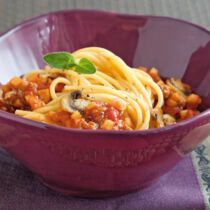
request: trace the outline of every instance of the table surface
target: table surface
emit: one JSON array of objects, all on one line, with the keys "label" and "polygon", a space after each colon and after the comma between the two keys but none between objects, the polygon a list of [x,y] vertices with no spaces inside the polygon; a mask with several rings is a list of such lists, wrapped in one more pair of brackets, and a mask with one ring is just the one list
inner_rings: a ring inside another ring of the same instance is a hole
[{"label": "table surface", "polygon": [[[206,159],[209,164],[210,155],[210,148],[209,144],[210,140],[209,138],[198,150],[193,153],[192,157],[187,157],[166,175],[162,177],[158,183],[151,188],[142,193],[140,192],[114,199],[101,200],[76,199],[69,196],[62,196],[41,185],[37,179],[28,170],[15,160],[4,150],[0,148],[0,210],[30,209],[65,209],[78,210],[89,209],[93,210],[98,209],[115,210],[157,209],[203,209],[206,204],[206,209],[210,209],[207,202],[210,202],[210,193],[206,187],[210,186],[210,182],[202,179],[201,170],[210,173],[210,165],[201,165],[200,161]],[[186,20],[210,29],[210,0],[0,0],[0,33],[21,22],[26,19],[33,17],[52,11],[64,9],[92,9],[105,10],[115,12],[135,14],[150,14],[175,17]],[[184,189],[190,186],[192,191],[195,189],[202,189],[198,193],[190,194]],[[186,201],[183,206],[174,200],[175,197],[183,199],[183,195]],[[188,179],[188,176],[193,173],[198,175],[196,178]],[[182,170],[185,179],[179,176],[179,170]],[[159,199],[155,194],[161,194],[165,199]],[[199,201],[205,200],[205,204],[200,205]],[[180,191],[182,194],[182,198],[180,196]]]}]

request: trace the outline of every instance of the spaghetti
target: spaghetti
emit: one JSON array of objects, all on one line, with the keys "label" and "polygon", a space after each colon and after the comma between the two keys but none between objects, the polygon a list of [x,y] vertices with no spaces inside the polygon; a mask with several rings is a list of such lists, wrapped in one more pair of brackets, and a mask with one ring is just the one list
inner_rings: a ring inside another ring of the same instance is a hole
[{"label": "spaghetti", "polygon": [[[22,78],[15,77],[6,85],[2,86],[2,98],[0,102],[0,109],[12,112],[26,118],[68,127],[87,129],[104,129],[119,130],[123,129],[136,130],[146,129],[165,126],[176,122],[177,113],[166,112],[162,112],[168,108],[164,104],[164,100],[174,101],[170,97],[176,92],[178,101],[182,97],[182,110],[186,109],[187,100],[188,96],[183,95],[172,82],[168,85],[162,81],[158,74],[154,74],[154,68],[149,72],[142,67],[138,68],[132,68],[126,65],[123,60],[111,52],[105,49],[97,47],[89,47],[78,50],[72,54],[77,60],[85,57],[93,63],[97,70],[95,74],[79,74],[73,70],[65,69],[63,70],[47,67],[43,70],[37,70],[26,73]],[[192,108],[193,112],[192,116],[198,113],[196,109],[201,100],[197,98],[196,105]],[[167,87],[170,90],[166,98]],[[184,86],[190,91],[189,86]],[[179,117],[181,109],[179,106]],[[176,105],[179,105],[177,101]]]}]

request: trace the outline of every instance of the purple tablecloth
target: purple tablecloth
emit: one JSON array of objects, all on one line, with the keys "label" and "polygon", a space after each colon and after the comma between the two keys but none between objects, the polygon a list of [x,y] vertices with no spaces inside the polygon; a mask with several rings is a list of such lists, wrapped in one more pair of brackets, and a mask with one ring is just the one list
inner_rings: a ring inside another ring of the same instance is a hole
[{"label": "purple tablecloth", "polygon": [[3,210],[69,210],[145,210],[151,210],[155,209],[160,210],[198,210],[205,209],[204,201],[190,155],[184,159],[167,174],[160,178],[160,180],[154,185],[146,190],[120,197],[111,199],[86,199],[76,198],[69,196],[65,196],[51,190],[41,184],[31,172],[11,157],[7,152],[0,148],[0,209]]}]

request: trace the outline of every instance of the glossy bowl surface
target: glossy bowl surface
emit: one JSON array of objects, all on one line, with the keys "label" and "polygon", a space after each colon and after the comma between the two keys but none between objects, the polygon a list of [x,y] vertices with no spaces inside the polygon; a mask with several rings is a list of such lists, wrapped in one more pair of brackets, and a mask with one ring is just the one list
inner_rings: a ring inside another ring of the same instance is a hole
[{"label": "glossy bowl surface", "polygon": [[6,112],[0,111],[0,144],[17,159],[33,172],[48,186],[61,192],[77,196],[92,197],[107,197],[120,195],[144,188],[156,181],[159,177],[169,171],[181,159],[190,152],[210,134],[210,47],[210,32],[196,25],[175,19],[164,17],[118,14],[98,11],[70,10],[49,13],[24,22],[1,35],[0,40],[1,75],[0,82],[5,83],[15,75],[19,76],[30,70],[43,68],[45,64],[42,59],[44,54],[56,51],[70,51],[89,46],[97,46],[107,48],[121,57],[129,65],[136,66],[156,67],[164,77],[177,77],[190,84],[195,92],[202,96],[204,102],[202,109],[206,109],[202,113],[188,120],[164,128],[141,131],[98,131],[70,129],[42,123],[22,118]]}]

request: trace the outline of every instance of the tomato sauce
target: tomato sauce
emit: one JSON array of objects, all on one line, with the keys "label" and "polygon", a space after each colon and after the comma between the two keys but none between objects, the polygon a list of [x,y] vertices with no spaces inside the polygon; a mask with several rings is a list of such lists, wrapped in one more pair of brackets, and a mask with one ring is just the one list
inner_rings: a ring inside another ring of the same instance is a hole
[{"label": "tomato sauce", "polygon": [[49,89],[52,80],[48,78],[43,78],[38,75],[40,74],[33,74],[26,78],[28,79],[24,79],[17,77],[15,77],[8,82],[7,84],[2,86],[1,89],[3,92],[2,96],[4,100],[0,100],[0,109],[11,112],[15,112],[16,109],[30,110],[31,111],[42,107],[51,100]]},{"label": "tomato sauce", "polygon": [[[87,129],[125,130],[130,130],[135,129],[132,122],[127,113],[125,113],[126,105],[122,100],[117,99],[109,103],[98,101],[91,101],[84,110],[80,111],[79,110],[72,113],[67,112],[61,109],[54,111],[50,111],[46,116],[47,121],[54,124],[72,128]],[[154,109],[152,110],[153,116],[153,127],[157,127],[158,123],[161,124],[161,116],[163,120],[165,114],[166,117],[163,126],[172,124],[187,119],[196,115],[199,113],[198,108],[199,105],[202,101],[199,96],[191,92],[190,86],[182,82],[178,79],[171,78],[167,81],[163,81],[155,68],[148,70],[145,67],[143,70],[149,74],[162,90],[164,98],[164,105],[156,114]],[[12,78],[7,84],[2,86],[0,90],[0,109],[6,111],[14,113],[16,109],[32,111],[45,106],[45,105],[51,101],[50,88],[52,81],[56,76],[52,78],[45,75],[35,73],[30,75],[25,79],[17,77]],[[55,88],[56,93],[60,92],[64,89],[64,84],[58,84]]]},{"label": "tomato sauce", "polygon": [[47,116],[48,121],[51,123],[63,126],[72,128],[89,129],[98,129],[116,130],[120,130],[131,129],[127,119],[124,116],[124,112],[123,110],[119,110],[110,104],[99,101],[96,101],[92,102],[87,106],[83,112],[75,111],[77,112],[70,113],[62,110],[50,112]]}]

